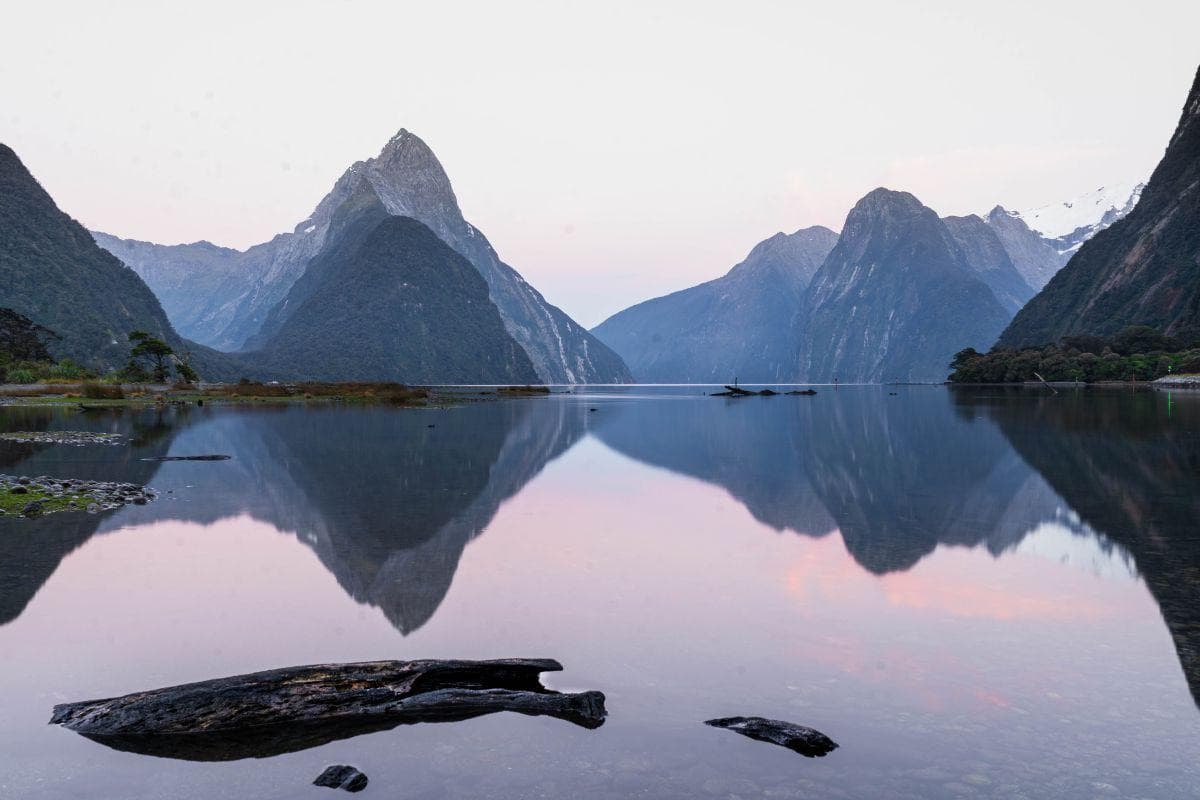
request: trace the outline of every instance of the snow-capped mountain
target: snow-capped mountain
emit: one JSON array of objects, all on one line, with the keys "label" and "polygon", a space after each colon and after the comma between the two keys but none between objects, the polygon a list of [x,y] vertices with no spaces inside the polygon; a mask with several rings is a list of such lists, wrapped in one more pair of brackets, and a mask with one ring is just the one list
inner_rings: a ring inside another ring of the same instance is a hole
[{"label": "snow-capped mountain", "polygon": [[1120,183],[1103,186],[1067,201],[1037,208],[1027,212],[1011,212],[1019,217],[1032,229],[1048,239],[1057,241],[1059,251],[1065,253],[1073,252],[1085,241],[1129,213],[1138,201],[1145,184]]}]

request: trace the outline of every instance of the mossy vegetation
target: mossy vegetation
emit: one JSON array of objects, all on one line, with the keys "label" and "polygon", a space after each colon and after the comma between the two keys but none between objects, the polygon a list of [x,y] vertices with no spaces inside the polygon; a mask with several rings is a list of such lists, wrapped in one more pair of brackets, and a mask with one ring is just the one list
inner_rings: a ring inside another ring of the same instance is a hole
[{"label": "mossy vegetation", "polygon": [[86,510],[89,505],[97,501],[92,494],[64,492],[56,495],[38,487],[21,485],[13,486],[0,485],[0,508],[6,516],[13,515],[20,515],[33,503],[37,503],[37,511],[31,511],[31,516],[74,510]]}]

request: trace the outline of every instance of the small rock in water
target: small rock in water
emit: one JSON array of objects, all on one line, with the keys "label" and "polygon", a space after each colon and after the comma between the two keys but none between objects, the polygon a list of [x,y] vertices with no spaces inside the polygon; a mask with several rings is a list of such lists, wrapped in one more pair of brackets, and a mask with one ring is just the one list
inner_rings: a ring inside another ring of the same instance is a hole
[{"label": "small rock in water", "polygon": [[357,792],[366,788],[368,781],[367,776],[354,767],[347,765],[334,765],[325,769],[313,783],[318,786],[345,790],[349,792]]},{"label": "small rock in water", "polygon": [[808,757],[822,757],[838,747],[834,741],[824,734],[812,728],[778,720],[767,719],[760,717],[731,717],[707,720],[706,725],[734,731],[753,739],[782,746]]}]

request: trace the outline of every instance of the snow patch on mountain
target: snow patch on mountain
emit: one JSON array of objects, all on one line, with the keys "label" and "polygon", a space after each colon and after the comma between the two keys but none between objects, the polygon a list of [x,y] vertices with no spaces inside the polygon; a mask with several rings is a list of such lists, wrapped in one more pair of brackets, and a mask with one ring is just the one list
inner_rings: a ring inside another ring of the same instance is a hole
[{"label": "snow patch on mountain", "polygon": [[[1119,183],[1100,187],[1067,201],[1040,207],[1027,212],[1015,212],[1030,228],[1050,239],[1070,238],[1075,239],[1085,239],[1129,213],[1137,202],[1145,183]],[[1087,229],[1087,237],[1071,236],[1081,229]]]}]

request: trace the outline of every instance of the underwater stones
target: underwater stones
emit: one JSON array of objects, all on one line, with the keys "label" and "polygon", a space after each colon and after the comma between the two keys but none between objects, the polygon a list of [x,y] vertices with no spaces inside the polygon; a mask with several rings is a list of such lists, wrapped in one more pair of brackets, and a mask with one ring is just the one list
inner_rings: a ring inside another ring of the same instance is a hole
[{"label": "underwater stones", "polygon": [[348,765],[334,765],[325,769],[312,783],[317,786],[344,790],[352,793],[362,791],[368,785],[368,777],[356,768]]},{"label": "underwater stones", "polygon": [[116,445],[121,444],[121,436],[117,434],[88,431],[67,431],[49,430],[47,431],[21,431],[0,433],[0,439],[18,442],[53,444],[61,444],[77,446],[94,445]]},{"label": "underwater stones", "polygon": [[706,720],[705,725],[733,731],[755,740],[775,744],[792,750],[807,757],[823,757],[839,746],[825,734],[811,728],[784,721],[767,719],[760,717],[730,717]]}]

